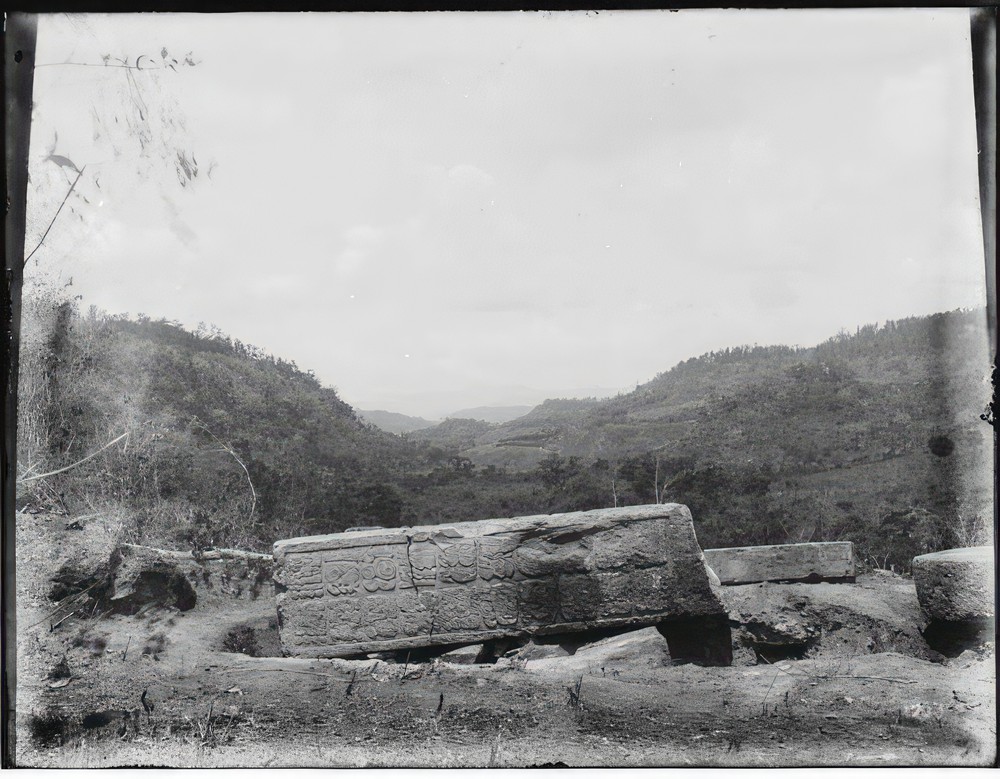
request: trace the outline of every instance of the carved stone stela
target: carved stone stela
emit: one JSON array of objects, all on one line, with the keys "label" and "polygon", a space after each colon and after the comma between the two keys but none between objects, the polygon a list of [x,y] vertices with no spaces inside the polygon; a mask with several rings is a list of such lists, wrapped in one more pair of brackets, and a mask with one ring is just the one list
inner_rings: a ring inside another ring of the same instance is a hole
[{"label": "carved stone stela", "polygon": [[713,591],[688,509],[678,503],[388,530],[365,530],[279,541],[273,546],[281,643],[287,656],[326,657],[543,633],[568,632],[596,627],[649,624],[670,617],[722,614],[724,610]]}]

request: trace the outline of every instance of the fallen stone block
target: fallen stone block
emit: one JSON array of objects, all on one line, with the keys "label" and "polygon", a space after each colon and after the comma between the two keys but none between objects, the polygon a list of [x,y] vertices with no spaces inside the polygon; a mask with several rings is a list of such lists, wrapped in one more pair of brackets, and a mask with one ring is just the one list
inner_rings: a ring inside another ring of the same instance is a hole
[{"label": "fallen stone block", "polygon": [[624,671],[637,668],[660,667],[671,664],[671,656],[667,641],[655,627],[649,627],[601,639],[581,646],[571,655],[567,653],[540,657],[530,652],[523,652],[518,655],[518,659],[528,660],[524,668],[534,671],[542,672],[547,671],[577,673],[590,673],[612,677]]},{"label": "fallen stone block", "polygon": [[481,643],[458,648],[445,653],[439,657],[443,661],[458,664],[467,665],[476,664],[483,653],[484,647]]},{"label": "fallen stone block", "polygon": [[[516,652],[517,659],[522,660],[529,661],[566,657],[573,653],[565,645],[557,643],[537,643],[532,641]],[[573,650],[577,649],[574,645]]]},{"label": "fallen stone block", "polygon": [[915,557],[912,562],[912,572],[920,605],[929,619],[947,622],[961,622],[993,619],[995,614],[994,599],[994,549],[990,546],[951,549]]},{"label": "fallen stone block", "polygon": [[852,542],[818,542],[797,544],[709,549],[704,551],[707,563],[723,585],[734,585],[763,582],[819,582],[823,581],[852,582],[856,579]]},{"label": "fallen stone block", "polygon": [[399,529],[368,530],[279,541],[274,546],[275,579],[281,639],[284,652],[291,656],[325,657],[548,634],[560,634],[593,629],[651,625],[667,619],[725,614],[712,588],[688,509],[678,503]]}]

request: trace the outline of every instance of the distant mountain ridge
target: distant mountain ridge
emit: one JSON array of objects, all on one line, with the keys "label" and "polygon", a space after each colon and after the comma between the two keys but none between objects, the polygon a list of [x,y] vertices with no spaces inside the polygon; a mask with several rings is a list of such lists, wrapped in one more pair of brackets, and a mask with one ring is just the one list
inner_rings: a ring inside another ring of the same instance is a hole
[{"label": "distant mountain ridge", "polygon": [[383,410],[365,410],[357,409],[356,412],[359,418],[366,422],[374,425],[384,431],[398,435],[432,427],[439,424],[439,420],[433,421],[400,413]]},{"label": "distant mountain ridge", "polygon": [[513,405],[511,406],[482,406],[460,410],[447,414],[445,418],[458,419],[470,419],[494,423],[502,423],[511,421],[525,415],[536,407],[528,405]]},{"label": "distant mountain ridge", "polygon": [[[726,349],[684,361],[632,391],[606,400],[548,400],[521,417],[484,431],[470,448],[473,462],[480,447],[534,447],[583,458],[615,458],[649,451],[682,449],[704,462],[743,456],[783,469],[820,468],[868,460],[875,453],[910,451],[923,441],[911,439],[914,430],[978,428],[978,416],[989,397],[982,380],[989,368],[977,312],[954,312],[861,327],[853,334],[842,333],[815,347],[757,346]],[[822,440],[806,434],[807,430],[823,431]]]},{"label": "distant mountain ridge", "polygon": [[[384,431],[398,435],[412,433],[433,428],[449,420],[472,420],[492,425],[514,420],[530,412],[535,407],[524,405],[516,406],[483,406],[460,410],[447,414],[444,420],[430,420],[423,418],[385,410],[356,410],[358,417],[364,421],[374,425]],[[449,428],[445,427],[444,433],[447,437]]]}]

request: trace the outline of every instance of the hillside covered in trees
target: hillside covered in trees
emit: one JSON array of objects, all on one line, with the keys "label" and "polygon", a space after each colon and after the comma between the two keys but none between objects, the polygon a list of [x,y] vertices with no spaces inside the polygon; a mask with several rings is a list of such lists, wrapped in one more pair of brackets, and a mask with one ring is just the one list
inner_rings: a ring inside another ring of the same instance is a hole
[{"label": "hillside covered in trees", "polygon": [[778,346],[729,349],[684,361],[630,393],[606,400],[551,400],[504,425],[453,418],[435,427],[396,437],[364,422],[331,388],[323,387],[310,372],[205,327],[191,333],[171,322],[80,313],[66,302],[39,315],[25,328],[19,396],[19,508],[57,507],[72,515],[113,514],[131,541],[187,548],[227,545],[265,550],[278,538],[370,525],[390,526],[595,508],[665,500],[689,504],[703,547],[849,538],[871,564],[906,566],[914,553],[985,540],[991,516],[991,430],[979,417],[989,399],[982,311],[954,312],[860,328],[807,350]]}]

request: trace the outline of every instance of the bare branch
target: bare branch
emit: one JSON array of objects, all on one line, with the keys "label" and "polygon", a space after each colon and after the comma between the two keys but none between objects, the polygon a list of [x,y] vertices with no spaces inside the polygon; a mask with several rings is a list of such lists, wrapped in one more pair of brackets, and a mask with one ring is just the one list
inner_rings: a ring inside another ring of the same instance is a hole
[{"label": "bare branch", "polygon": [[56,607],[36,622],[28,626],[25,630],[30,630],[45,622],[51,617],[74,602],[79,600],[85,594],[101,583],[100,579],[83,590],[65,598],[58,603]]},{"label": "bare branch", "polygon": [[232,447],[224,443],[196,417],[193,420],[194,424],[209,435],[219,444],[220,449],[215,451],[220,451],[230,454],[242,468],[245,474],[252,493],[252,503],[250,512],[248,517],[248,521],[252,520],[254,513],[257,499],[257,495],[248,470],[246,466]]},{"label": "bare branch", "polygon": [[28,262],[37,251],[41,247],[74,189],[84,172],[87,166],[85,164],[78,172],[76,179],[73,182],[56,212],[38,243],[22,262],[22,268],[26,266]]},{"label": "bare branch", "polygon": [[54,471],[20,479],[20,483],[23,483],[40,479],[55,475],[69,470],[93,458],[108,448],[129,435],[128,431],[80,460],[77,461],[72,464]]},{"label": "bare branch", "polygon": [[765,658],[762,654],[760,659],[764,659],[769,665],[773,665],[777,670],[790,676],[796,676],[804,678],[808,678],[824,680],[841,679],[877,680],[901,684],[915,684],[918,680],[875,676],[857,675],[815,674],[803,673],[796,671],[791,671],[775,664]]},{"label": "bare branch", "polygon": [[222,673],[248,673],[273,672],[296,673],[328,678],[343,682],[352,683],[356,677],[356,672],[353,678],[347,678],[342,676],[299,669],[277,667],[273,668],[248,668],[232,667],[234,668],[222,669]]},{"label": "bare branch", "polygon": [[123,64],[99,63],[63,62],[61,63],[44,63],[35,65],[35,68],[43,67],[62,66],[76,66],[106,68],[116,68],[132,70],[161,70],[166,68],[157,65],[153,65],[142,67],[138,67],[133,65]]}]

